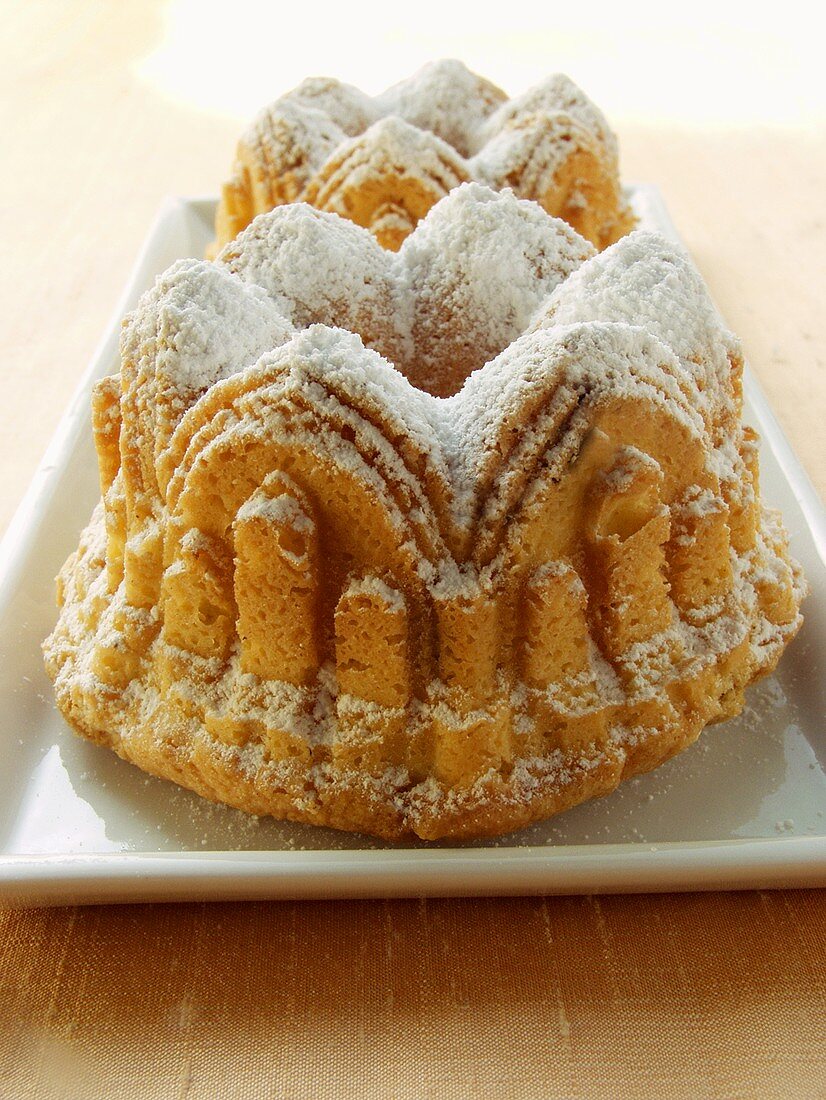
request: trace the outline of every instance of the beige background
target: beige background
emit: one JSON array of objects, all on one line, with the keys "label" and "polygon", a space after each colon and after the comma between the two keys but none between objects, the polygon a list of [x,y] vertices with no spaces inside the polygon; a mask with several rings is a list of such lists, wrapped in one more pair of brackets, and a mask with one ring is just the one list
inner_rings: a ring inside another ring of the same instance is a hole
[{"label": "beige background", "polygon": [[[146,907],[0,914],[0,1095],[4,1097],[347,1097],[825,1096],[826,899],[822,893],[787,893],[679,897]],[[0,529],[5,527],[106,324],[153,215],[166,193],[214,193],[226,171],[243,116],[306,74],[329,71],[375,91],[431,56],[456,53],[515,93],[553,67],[567,69],[606,110],[619,130],[625,178],[656,182],[801,460],[822,494],[826,491],[822,421],[826,407],[826,341],[824,334],[826,148],[822,78],[814,43],[786,4],[781,28],[721,5],[708,5],[707,26],[652,23],[644,9],[599,7],[590,29],[569,14],[554,28],[544,7],[524,6],[513,24],[428,20],[394,24],[384,11],[308,6],[273,24],[243,0],[224,5],[77,2],[0,4],[0,212],[2,229],[0,358],[6,383],[0,407]]]},{"label": "beige background", "polygon": [[[328,70],[375,90],[439,52],[440,36],[401,46],[386,28],[380,52],[372,19],[368,48],[313,52],[314,42],[298,38],[286,61],[249,76],[249,61],[235,43],[228,59],[217,53],[222,42],[207,35],[196,4],[167,6],[156,3],[21,3],[3,3],[0,208],[6,252],[0,265],[0,299],[5,319],[0,336],[6,391],[0,406],[0,529],[7,523],[111,314],[147,229],[164,195],[216,193],[228,167],[243,115],[309,73]],[[826,494],[826,449],[820,429],[826,402],[826,348],[821,320],[826,282],[826,93],[815,100],[807,86],[790,88],[791,72],[761,72],[759,50],[785,57],[766,35],[738,54],[742,72],[726,68],[716,27],[684,57],[676,52],[683,28],[665,28],[660,44],[630,37],[614,43],[568,36],[557,50],[553,34],[541,50],[532,40],[496,43],[496,27],[486,38],[449,25],[442,53],[467,43],[463,57],[516,93],[552,67],[566,67],[602,105],[619,131],[624,177],[659,184],[676,221],[812,480]],[[746,77],[758,102],[785,106],[769,114],[771,125],[757,124],[741,101]],[[700,87],[705,68],[725,78],[714,97],[687,98],[685,85]],[[228,36],[246,33],[244,17],[226,26]],[[231,9],[251,18],[250,4],[235,0]],[[651,54],[666,61],[652,72],[648,63]],[[320,20],[317,7],[307,6],[307,21]],[[722,122],[707,119],[716,105]]]}]

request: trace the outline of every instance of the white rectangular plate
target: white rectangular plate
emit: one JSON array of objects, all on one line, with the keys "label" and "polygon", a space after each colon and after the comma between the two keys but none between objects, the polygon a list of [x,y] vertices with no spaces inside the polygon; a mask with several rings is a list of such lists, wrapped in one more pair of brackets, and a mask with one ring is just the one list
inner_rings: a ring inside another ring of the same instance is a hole
[{"label": "white rectangular plate", "polygon": [[[110,901],[604,892],[826,885],[826,684],[826,515],[752,377],[746,372],[747,417],[762,435],[761,473],[764,497],[783,511],[795,554],[803,565],[811,587],[804,626],[775,675],[751,689],[743,716],[707,731],[694,746],[653,773],[629,781],[612,795],[505,838],[460,846],[383,845],[362,837],[250,817],[145,775],[110,752],[74,737],[56,711],[39,646],[55,622],[54,576],[72,548],[99,494],[88,399],[93,380],[117,370],[120,320],[158,273],[179,257],[201,256],[211,235],[214,200],[169,201],[155,223],[113,321],[0,548],[0,675],[5,703],[0,720],[0,902],[27,905]],[[645,224],[677,239],[656,189],[640,185],[630,195]]]}]

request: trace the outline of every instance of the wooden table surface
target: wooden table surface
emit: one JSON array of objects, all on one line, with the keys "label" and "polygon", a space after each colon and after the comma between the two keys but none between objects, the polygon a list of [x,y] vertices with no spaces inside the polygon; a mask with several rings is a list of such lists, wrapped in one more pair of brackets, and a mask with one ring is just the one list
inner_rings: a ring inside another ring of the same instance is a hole
[{"label": "wooden table surface", "polygon": [[[825,970],[826,900],[821,892],[633,898],[357,903],[76,910],[0,914],[0,1093],[3,1097],[432,1096],[826,1096]],[[0,270],[2,364],[7,384],[1,404],[0,530],[6,526],[100,337],[155,212],[165,195],[215,193],[227,169],[240,122],[168,97],[137,74],[135,64],[156,46],[164,28],[157,3],[3,3],[0,48],[1,215],[6,252]],[[618,119],[624,178],[656,182],[804,467],[823,496],[825,489],[826,338],[823,321],[826,274],[826,137],[822,126],[720,128],[624,124]]]}]

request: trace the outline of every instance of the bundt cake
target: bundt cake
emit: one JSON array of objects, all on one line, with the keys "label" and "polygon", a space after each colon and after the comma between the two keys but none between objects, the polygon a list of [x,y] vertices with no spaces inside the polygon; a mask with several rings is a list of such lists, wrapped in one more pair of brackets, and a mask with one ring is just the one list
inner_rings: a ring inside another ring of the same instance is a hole
[{"label": "bundt cake", "polygon": [[396,838],[489,835],[513,829],[614,789],[624,777],[652,768],[693,741],[705,725],[739,712],[747,684],[772,668],[799,626],[803,584],[778,517],[759,502],[755,435],[741,425],[741,358],[687,256],[658,235],[636,230],[601,253],[566,224],[514,195],[467,183],[440,201],[394,254],[358,225],[301,203],[262,215],[212,262],[181,260],[162,275],[124,324],[121,373],[96,384],[93,417],[103,498],[59,578],[60,619],[44,650],[60,708],[74,728],[148,771],[251,812]]},{"label": "bundt cake", "polygon": [[213,255],[246,227],[255,216],[284,203],[306,201],[321,210],[337,213],[371,230],[383,247],[396,250],[428,210],[458,184],[475,179],[498,190],[509,186],[518,196],[538,201],[549,214],[563,218],[598,248],[604,248],[629,230],[634,222],[619,185],[617,142],[602,114],[566,76],[555,75],[520,97],[508,100],[505,93],[455,60],[434,63],[375,98],[332,79],[308,79],[263,111],[240,141],[230,181],[224,185],[216,217],[216,238],[209,255]]}]

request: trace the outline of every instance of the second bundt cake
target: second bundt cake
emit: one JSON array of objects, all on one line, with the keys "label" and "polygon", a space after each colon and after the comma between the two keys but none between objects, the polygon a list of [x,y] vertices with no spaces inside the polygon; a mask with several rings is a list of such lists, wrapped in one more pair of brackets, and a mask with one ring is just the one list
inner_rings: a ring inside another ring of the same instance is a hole
[{"label": "second bundt cake", "polygon": [[304,201],[370,229],[382,246],[396,251],[421,218],[454,187],[471,179],[539,202],[547,212],[565,220],[598,248],[604,248],[630,229],[634,221],[620,188],[616,140],[600,110],[566,77],[558,73],[520,97],[508,100],[505,93],[455,60],[435,62],[374,98],[334,79],[309,79],[262,111],[239,142],[231,178],[224,186],[216,217],[216,235],[212,255],[244,229],[256,215],[285,203]]}]

